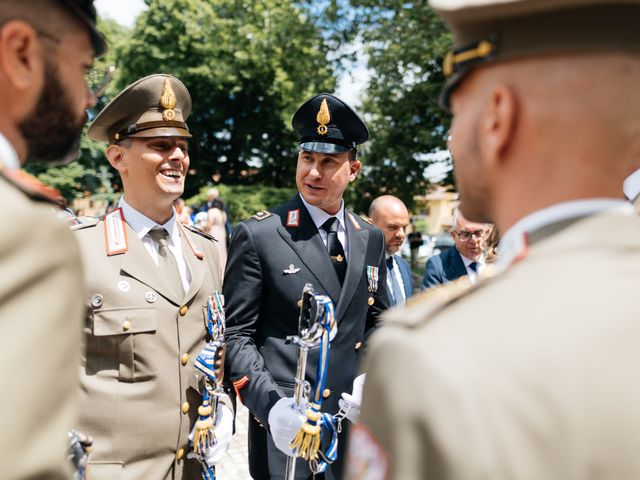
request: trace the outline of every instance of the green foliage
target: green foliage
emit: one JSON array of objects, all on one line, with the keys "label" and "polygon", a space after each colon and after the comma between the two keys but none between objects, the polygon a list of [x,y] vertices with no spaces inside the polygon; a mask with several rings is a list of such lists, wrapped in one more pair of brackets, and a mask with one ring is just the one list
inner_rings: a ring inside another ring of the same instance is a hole
[{"label": "green foliage", "polygon": [[[284,188],[256,185],[215,185],[220,193],[220,197],[224,202],[233,223],[246,219],[260,210],[266,210],[270,207],[287,202],[293,197],[297,190],[294,188]],[[186,201],[187,205],[198,208],[207,202],[207,190],[212,186],[205,186],[201,188],[199,193],[190,198]]]},{"label": "green foliage", "polygon": [[267,183],[277,186],[289,186],[293,184],[295,165],[295,135],[290,125],[291,115],[305,99],[320,91],[333,91],[335,81],[332,69],[326,59],[328,49],[320,32],[304,9],[291,0],[268,0],[257,2],[250,0],[147,0],[148,9],[139,17],[130,42],[123,47],[119,60],[123,73],[119,80],[120,87],[148,74],[160,72],[173,74],[182,80],[190,91],[193,101],[193,109],[188,121],[193,137],[190,148],[192,174],[186,195],[191,195],[214,178],[228,184],[241,183]]},{"label": "green foliage", "polygon": [[414,205],[413,195],[424,193],[428,184],[424,174],[425,169],[432,161],[426,154],[445,149],[450,117],[437,106],[437,99],[444,81],[441,68],[443,55],[451,48],[451,37],[442,21],[424,0],[405,1],[395,0],[351,0],[352,6],[358,9],[357,22],[369,58],[368,66],[373,72],[363,105],[371,135],[363,159],[363,173],[356,186],[356,194],[352,195],[356,208],[365,210],[375,196],[387,193],[400,197],[411,209]]}]

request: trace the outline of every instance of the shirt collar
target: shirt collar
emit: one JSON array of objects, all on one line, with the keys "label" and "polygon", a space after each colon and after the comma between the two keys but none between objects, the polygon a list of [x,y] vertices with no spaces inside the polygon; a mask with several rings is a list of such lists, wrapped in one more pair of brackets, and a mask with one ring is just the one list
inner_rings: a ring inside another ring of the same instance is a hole
[{"label": "shirt collar", "polygon": [[8,141],[4,135],[0,134],[0,167],[3,163],[6,169],[11,170],[16,170],[20,169],[20,162],[16,152],[12,144]]},{"label": "shirt collar", "polygon": [[634,201],[640,194],[640,168],[626,178],[623,183],[623,191],[625,195],[630,201]]},{"label": "shirt collar", "polygon": [[149,231],[155,228],[164,228],[169,234],[169,243],[177,244],[179,242],[180,234],[176,219],[176,214],[174,209],[172,209],[172,217],[165,223],[160,225],[132,207],[128,204],[123,196],[119,200],[118,205],[122,210],[127,223],[136,233],[141,240],[146,236]]},{"label": "shirt collar", "polygon": [[499,244],[498,249],[500,253],[499,266],[509,266],[526,247],[525,234],[532,232],[547,225],[570,219],[588,216],[609,211],[619,212],[626,215],[634,215],[634,210],[631,204],[623,200],[607,198],[591,198],[593,199],[578,200],[559,203],[532,213],[524,217],[506,231]]},{"label": "shirt collar", "polygon": [[344,223],[344,201],[341,200],[341,205],[339,211],[335,215],[331,215],[319,208],[315,206],[311,205],[305,200],[300,193],[300,198],[305,206],[311,217],[317,229],[320,230],[320,228],[329,218],[334,217],[338,219],[341,228],[346,231],[346,227]]},{"label": "shirt collar", "polygon": [[476,260],[471,259],[461,254],[460,255],[461,257],[466,268],[467,267],[472,263],[483,264],[484,264],[484,255],[482,255]]}]

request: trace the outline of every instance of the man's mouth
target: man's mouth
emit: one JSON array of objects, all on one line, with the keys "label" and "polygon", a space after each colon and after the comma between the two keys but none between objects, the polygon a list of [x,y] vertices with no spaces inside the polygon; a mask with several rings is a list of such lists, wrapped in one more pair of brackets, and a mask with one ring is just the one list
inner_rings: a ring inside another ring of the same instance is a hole
[{"label": "man's mouth", "polygon": [[314,191],[320,191],[324,189],[323,187],[311,185],[310,184],[306,184],[306,187],[311,190]]},{"label": "man's mouth", "polygon": [[180,179],[182,176],[182,174],[180,170],[166,169],[168,170],[162,170],[161,173],[163,175],[170,178]]}]

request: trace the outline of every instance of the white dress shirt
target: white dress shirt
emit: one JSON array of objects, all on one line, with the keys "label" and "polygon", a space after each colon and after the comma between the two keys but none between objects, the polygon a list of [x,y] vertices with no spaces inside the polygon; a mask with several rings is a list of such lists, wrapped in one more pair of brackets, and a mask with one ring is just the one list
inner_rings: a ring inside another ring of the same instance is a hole
[{"label": "white dress shirt", "polygon": [[16,170],[20,169],[20,162],[16,152],[12,144],[8,141],[4,135],[0,134],[0,167],[4,166],[8,170]]},{"label": "white dress shirt", "polygon": [[184,291],[187,292],[191,281],[191,275],[184,257],[181,239],[181,234],[180,229],[177,224],[177,217],[174,209],[171,219],[161,226],[130,206],[126,201],[124,197],[121,197],[118,203],[123,212],[125,220],[130,227],[134,230],[148,252],[155,264],[158,265],[158,256],[159,246],[152,238],[147,235],[149,231],[155,228],[163,228],[168,232],[167,245],[169,249],[176,259]]},{"label": "white dress shirt", "polygon": [[[484,257],[482,256],[477,260],[470,259],[464,255],[460,254],[466,269],[468,278],[472,284],[476,282],[478,276],[482,271],[484,269],[485,265]],[[477,262],[477,269],[475,272],[470,266],[472,262]]]},{"label": "white dress shirt", "polygon": [[626,178],[623,183],[623,191],[626,197],[632,202],[640,195],[640,168]]},{"label": "white dress shirt", "polygon": [[635,211],[632,205],[624,200],[604,198],[589,199],[564,202],[536,211],[524,217],[506,231],[499,244],[498,249],[500,256],[497,263],[498,268],[504,268],[510,265],[526,248],[526,234],[548,225],[565,220],[611,211],[631,216],[635,215]]},{"label": "white dress shirt", "polygon": [[392,275],[394,276],[400,288],[403,298],[401,299],[395,299],[397,305],[403,304],[406,300],[406,294],[405,287],[400,270],[399,264],[395,258],[394,259],[395,255],[390,255],[386,254],[386,260],[392,257],[393,266],[393,270],[389,273],[389,269],[386,281],[387,281],[388,292],[393,295]]},{"label": "white dress shirt", "polygon": [[344,215],[344,202],[342,201],[339,211],[335,215],[331,215],[319,208],[312,205],[305,201],[301,194],[300,196],[301,200],[307,209],[315,225],[319,232],[325,247],[327,246],[327,239],[328,235],[326,231],[321,227],[329,218],[334,217],[338,219],[339,223],[338,231],[337,235],[340,242],[342,244],[346,259],[348,262],[348,241],[346,233],[346,229]]}]

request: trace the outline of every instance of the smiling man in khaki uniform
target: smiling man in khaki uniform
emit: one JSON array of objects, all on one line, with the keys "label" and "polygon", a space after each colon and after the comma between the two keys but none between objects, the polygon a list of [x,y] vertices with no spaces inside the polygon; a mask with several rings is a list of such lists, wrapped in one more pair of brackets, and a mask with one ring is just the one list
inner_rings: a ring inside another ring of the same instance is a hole
[{"label": "smiling man in khaki uniform", "polygon": [[[200,478],[200,465],[188,456],[188,436],[197,417],[201,400],[194,377],[194,360],[204,346],[207,303],[210,296],[221,289],[221,270],[214,238],[178,223],[171,203],[182,194],[189,165],[187,120],[191,107],[191,97],[182,82],[168,75],[151,75],[135,82],[118,95],[96,118],[88,132],[89,138],[110,143],[105,156],[122,177],[124,192],[116,210],[90,223],[79,226],[75,232],[86,262],[87,287],[85,296],[88,315],[85,330],[86,354],[81,369],[81,429],[93,437],[94,445],[88,470],[91,479],[159,479]],[[225,407],[223,419],[232,422],[232,412]]]},{"label": "smiling man in khaki uniform", "polygon": [[453,115],[450,144],[464,217],[476,222],[494,222],[502,233],[502,272],[441,303],[424,296],[413,305],[390,316],[388,325],[371,341],[360,426],[351,431],[348,478],[573,480],[640,479],[640,456],[636,455],[640,434],[640,323],[637,316],[640,309],[640,224],[630,205],[622,199],[621,185],[629,163],[640,155],[640,69],[639,0],[432,0],[431,4],[452,27],[456,48],[443,69],[449,76],[442,99]]}]

